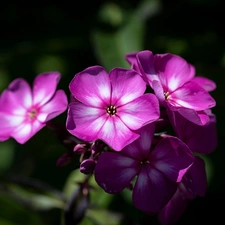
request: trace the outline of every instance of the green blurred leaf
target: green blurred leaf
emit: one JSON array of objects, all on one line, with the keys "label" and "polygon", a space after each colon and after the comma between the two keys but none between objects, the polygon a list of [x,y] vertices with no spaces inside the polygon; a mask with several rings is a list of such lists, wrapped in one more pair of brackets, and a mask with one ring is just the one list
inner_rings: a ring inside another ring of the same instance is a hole
[{"label": "green blurred leaf", "polygon": [[0,143],[0,175],[2,174],[9,169],[13,162],[14,156],[14,145],[12,141],[10,140],[3,142]]},{"label": "green blurred leaf", "polygon": [[129,68],[129,64],[125,61],[125,54],[135,51],[139,51],[142,50],[143,46],[144,24],[140,18],[135,15],[132,15],[128,23],[123,26],[117,31],[110,33],[98,30],[93,31],[92,36],[93,43],[96,56],[99,61],[108,71],[115,67],[120,67]]},{"label": "green blurred leaf", "polygon": [[103,209],[99,209],[95,208],[96,209],[88,209],[87,212],[87,217],[88,217],[96,223],[94,224],[101,225],[120,225],[123,218],[123,215],[119,213],[114,212]]},{"label": "green blurred leaf", "polygon": [[0,224],[3,225],[17,225],[17,224],[10,221],[9,220],[5,220],[0,218]]}]

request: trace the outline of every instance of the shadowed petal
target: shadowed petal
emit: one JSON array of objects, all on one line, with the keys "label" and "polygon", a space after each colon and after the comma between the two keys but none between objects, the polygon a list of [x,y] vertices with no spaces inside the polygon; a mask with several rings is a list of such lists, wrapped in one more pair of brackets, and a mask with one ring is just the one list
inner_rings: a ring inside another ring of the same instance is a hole
[{"label": "shadowed petal", "polygon": [[106,121],[100,130],[98,134],[98,138],[105,142],[112,148],[116,151],[121,151],[124,147],[132,142],[137,139],[140,135],[134,131],[130,130],[117,116],[108,116]]},{"label": "shadowed petal", "polygon": [[110,105],[111,87],[109,76],[108,74],[103,67],[97,66],[92,66],[75,75],[69,85],[69,88],[74,97],[76,98],[83,103],[94,107],[106,107]]},{"label": "shadowed petal", "polygon": [[192,81],[196,83],[206,90],[208,92],[212,91],[216,89],[216,83],[213,81],[205,77],[204,77],[197,76],[193,78]]},{"label": "shadowed petal", "polygon": [[157,212],[165,206],[172,197],[176,191],[177,187],[176,183],[169,180],[161,173],[152,167],[148,164],[144,165],[146,166],[142,166],[142,168],[139,174],[133,190],[133,204],[139,209],[147,213],[152,213]]},{"label": "shadowed petal", "polygon": [[137,57],[139,68],[140,66],[140,70],[144,78],[149,84],[152,88],[152,83],[154,80],[159,81],[159,78],[154,66],[154,59],[152,51],[146,50],[138,53],[136,57]]},{"label": "shadowed petal", "polygon": [[60,73],[56,72],[49,72],[47,73],[42,73],[35,77],[33,84],[33,105],[43,106],[41,105],[43,105],[51,99],[55,92],[57,87],[57,85],[61,77]]},{"label": "shadowed petal", "polygon": [[140,137],[132,143],[124,148],[121,152],[121,153],[125,154],[134,159],[137,159],[141,161],[144,159],[148,158],[149,154],[150,154],[150,150],[154,133],[155,128],[155,124],[153,123],[151,123],[145,126],[140,129]]},{"label": "shadowed petal", "polygon": [[194,82],[189,82],[183,85],[183,86],[172,93],[170,94],[169,99],[168,101],[172,104],[179,107],[183,107],[193,109],[197,111],[199,111],[214,107],[216,104],[215,100],[210,96],[210,94],[197,84]]},{"label": "shadowed petal", "polygon": [[185,198],[184,197],[182,192],[181,192],[179,188],[178,188],[175,194],[165,207],[161,210],[160,211],[158,215],[159,220],[162,225],[171,225],[178,221],[181,216],[184,212],[187,206],[188,202],[189,201]]},{"label": "shadowed petal", "polygon": [[122,106],[117,109],[117,114],[120,118],[130,129],[135,130],[136,130],[142,127],[142,126],[152,122],[158,119],[160,114],[159,109],[159,103],[157,98],[152,94],[145,94],[137,98],[131,102],[127,103],[127,104]]},{"label": "shadowed petal", "polygon": [[119,68],[115,68],[110,72],[109,76],[111,81],[112,87],[112,93],[111,104],[114,105],[118,106],[123,105],[137,98],[138,97],[143,95],[146,89],[146,84],[140,75],[136,71]]},{"label": "shadowed petal", "polygon": [[151,165],[155,167],[156,169],[160,171],[171,180],[175,182],[179,182],[181,181],[183,176],[192,164],[194,160],[194,157],[192,153],[188,147],[182,141],[175,137],[170,136],[172,137],[166,137],[161,140],[152,151],[150,158]]},{"label": "shadowed petal", "polygon": [[171,54],[158,54],[154,56],[155,64],[155,68],[158,74],[163,87],[167,87],[167,91],[171,92],[182,86],[184,84],[189,81],[194,77],[195,73],[195,68],[191,65],[185,60],[179,56]]},{"label": "shadowed petal", "polygon": [[204,125],[210,121],[210,119],[208,115],[203,111],[195,111],[191,109],[184,108],[180,108],[179,110],[178,108],[178,112],[184,117],[188,120],[196,124],[201,126]]},{"label": "shadowed petal", "polygon": [[131,53],[130,53],[126,55],[125,56],[126,59],[129,63],[130,64],[132,69],[133,69],[139,73],[140,73],[140,71],[137,60],[136,56],[138,52],[133,52]]},{"label": "shadowed petal", "polygon": [[105,110],[88,106],[76,101],[69,103],[68,110],[68,114],[66,123],[66,127],[69,132],[77,137],[86,141],[93,141],[97,139],[98,139],[98,133],[101,128],[104,124],[107,118],[107,114]]},{"label": "shadowed petal", "polygon": [[111,194],[120,192],[121,191],[125,188],[129,186],[130,182],[131,182],[138,172],[141,165],[140,162],[139,162],[124,155],[113,152],[107,152],[103,153],[99,156],[98,161],[96,165],[94,175],[95,173],[95,179],[99,186],[103,188],[106,192]]},{"label": "shadowed petal", "polygon": [[45,122],[50,120],[54,118],[65,111],[67,108],[68,103],[66,94],[65,93],[63,90],[58,90],[50,101],[41,107],[39,112],[37,118],[40,122]]}]

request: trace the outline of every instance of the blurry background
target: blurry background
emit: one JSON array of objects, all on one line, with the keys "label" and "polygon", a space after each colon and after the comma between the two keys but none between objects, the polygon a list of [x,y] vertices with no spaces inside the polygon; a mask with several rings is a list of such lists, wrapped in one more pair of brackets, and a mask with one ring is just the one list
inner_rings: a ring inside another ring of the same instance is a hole
[{"label": "blurry background", "polygon": [[[217,83],[217,89],[210,94],[217,100],[217,105],[213,110],[217,117],[217,123],[219,143],[215,152],[204,157],[207,167],[209,187],[205,198],[198,198],[190,203],[186,212],[177,224],[202,224],[207,221],[218,225],[220,221],[224,221],[225,183],[225,99],[224,95],[225,87],[225,35],[224,28],[225,2],[217,0],[190,0],[176,1],[144,0],[90,1],[82,0],[71,5],[61,4],[39,4],[33,5],[18,3],[1,3],[0,12],[0,92],[15,78],[22,77],[31,83],[37,74],[47,71],[58,71],[63,75],[58,87],[65,90],[69,97],[68,84],[76,73],[92,65],[103,65],[108,71],[114,67],[129,67],[124,58],[124,54],[134,51],[148,49],[156,53],[164,53],[169,52],[182,56],[196,67],[197,75],[208,77]],[[0,179],[7,176],[21,176],[25,184],[30,183],[25,177],[41,181],[68,196],[75,187],[75,181],[80,175],[72,172],[77,165],[73,163],[61,168],[56,167],[56,160],[66,151],[52,131],[45,128],[24,145],[19,145],[13,139],[0,144]],[[14,193],[11,197],[6,194],[0,180],[0,225],[59,225],[61,220],[61,210],[64,206],[63,201],[51,192],[48,199],[45,195],[33,193],[26,185],[24,190],[10,184],[8,188]],[[131,200],[129,193],[125,192],[116,196],[106,195],[100,189],[92,197],[92,202],[96,206],[96,211],[89,210],[83,225],[134,225],[159,224],[155,216],[149,217],[138,211],[130,204]],[[66,112],[55,119],[59,123],[64,124],[66,119]],[[14,195],[20,203],[12,199]]]}]

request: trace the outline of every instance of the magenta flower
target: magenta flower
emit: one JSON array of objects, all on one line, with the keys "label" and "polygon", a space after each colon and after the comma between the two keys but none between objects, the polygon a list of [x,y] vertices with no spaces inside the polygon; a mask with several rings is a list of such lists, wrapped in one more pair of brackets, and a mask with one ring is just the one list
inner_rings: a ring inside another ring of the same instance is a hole
[{"label": "magenta flower", "polygon": [[193,123],[186,119],[177,112],[169,111],[168,109],[168,115],[170,119],[171,123],[178,138],[180,138],[183,142],[187,144],[190,149],[194,152],[202,154],[208,154],[214,151],[216,148],[218,144],[218,140],[216,122],[216,116],[209,110],[205,111],[205,112],[209,117],[209,122],[202,126]]},{"label": "magenta flower", "polygon": [[216,104],[215,100],[214,100],[207,91],[215,89],[215,83],[212,81],[203,77],[199,78],[195,77],[195,68],[184,60],[184,59],[176,55],[170,54],[156,54],[154,57],[152,51],[147,51],[138,52],[136,55],[136,62],[134,58],[135,53],[130,54],[126,56],[127,60],[131,63],[132,67],[142,74],[142,75],[147,82],[154,91],[160,102],[164,107],[168,108],[173,111],[177,111],[183,116],[189,120],[197,124],[202,125],[206,124],[209,120],[209,118],[204,112],[204,110],[214,107]]},{"label": "magenta flower", "polygon": [[60,74],[57,72],[50,72],[48,73],[44,73],[39,75],[35,78],[33,86],[33,91],[25,80],[21,78],[16,79],[12,81],[6,90],[4,90],[0,97],[0,141],[4,141],[11,137],[15,139],[18,143],[23,144],[26,142],[35,134],[46,125],[46,122],[52,119],[57,116],[63,112],[67,109],[67,97],[64,91],[60,90],[56,91],[57,85],[60,79]]},{"label": "magenta flower", "polygon": [[160,221],[162,225],[171,225],[178,221],[184,212],[190,200],[192,200],[198,196],[204,197],[203,196],[205,195],[207,187],[207,180],[205,166],[204,161],[199,157],[195,157],[195,160],[193,164],[184,176],[181,182],[179,183],[178,188],[174,196],[173,197],[163,209],[159,212],[158,216]]},{"label": "magenta flower", "polygon": [[192,164],[194,159],[193,155],[189,148],[181,141],[177,138],[172,136],[163,138],[152,150],[151,147],[153,141],[154,129],[154,124],[149,124],[142,128],[140,138],[124,148],[121,152],[106,152],[101,154],[98,159],[95,169],[95,178],[97,183],[108,193],[118,193],[128,186],[137,175],[137,179],[134,185],[132,200],[135,207],[147,213],[155,213],[162,209],[169,201],[175,193],[177,188],[177,182],[181,181],[183,176]]},{"label": "magenta flower", "polygon": [[94,66],[86,69],[75,76],[69,86],[71,92],[74,97],[73,101],[69,105],[67,121],[66,126],[69,132],[81,139],[90,142],[99,139],[103,141],[115,150],[119,151],[125,146],[132,142],[140,136],[137,130],[143,126],[154,121],[159,118],[159,104],[157,98],[152,94],[144,94],[146,88],[146,84],[140,76],[133,70],[129,70],[118,68],[113,69],[109,74],[101,66]]}]

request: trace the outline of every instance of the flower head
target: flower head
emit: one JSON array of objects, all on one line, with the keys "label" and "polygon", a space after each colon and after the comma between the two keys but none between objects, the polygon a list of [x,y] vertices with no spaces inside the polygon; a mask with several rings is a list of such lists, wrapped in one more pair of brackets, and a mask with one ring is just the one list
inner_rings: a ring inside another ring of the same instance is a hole
[{"label": "flower head", "polygon": [[194,157],[189,148],[181,141],[177,138],[173,137],[164,137],[156,146],[152,148],[154,129],[154,124],[149,124],[142,128],[141,129],[141,134],[140,138],[136,140],[119,152],[106,152],[101,154],[98,159],[95,169],[95,178],[97,183],[108,193],[118,193],[128,186],[137,174],[137,179],[133,191],[133,204],[139,209],[147,213],[153,213],[157,212],[165,206],[176,192],[177,186],[177,182],[181,181],[183,176],[191,165],[192,165]]},{"label": "flower head", "polygon": [[152,94],[144,94],[146,88],[146,84],[143,80],[140,75],[133,70],[129,70],[118,68],[113,69],[109,74],[101,66],[92,66],[75,75],[69,86],[71,92],[73,96],[73,100],[69,105],[68,116],[66,125],[69,132],[81,139],[87,141],[94,141],[99,139],[107,143],[112,149],[119,151],[124,147],[139,137],[137,130],[143,126],[154,121],[159,118],[159,104],[157,98]]},{"label": "flower head", "polygon": [[216,102],[210,95],[208,91],[215,89],[215,84],[214,82],[202,77],[199,78],[195,77],[195,68],[185,60],[179,56],[167,53],[168,54],[157,54],[153,56],[152,52],[148,50],[136,53],[136,62],[134,59],[134,52],[126,57],[131,64],[134,69],[138,68],[137,70],[141,73],[143,77],[154,91],[160,102],[164,107],[168,108],[173,111],[177,111],[183,116],[189,120],[197,124],[202,125],[206,124],[209,120],[209,117],[203,111],[215,106]]},{"label": "flower head", "polygon": [[24,79],[20,78],[14,80],[10,84],[6,90],[4,90],[0,97],[0,141],[4,141],[11,137],[21,144],[26,142],[35,134],[41,129],[45,126],[46,122],[52,119],[60,114],[66,110],[68,104],[66,95],[63,90],[56,90],[56,88],[60,78],[60,74],[57,72],[51,72],[38,75],[35,79],[33,85],[33,90],[29,85]]}]

